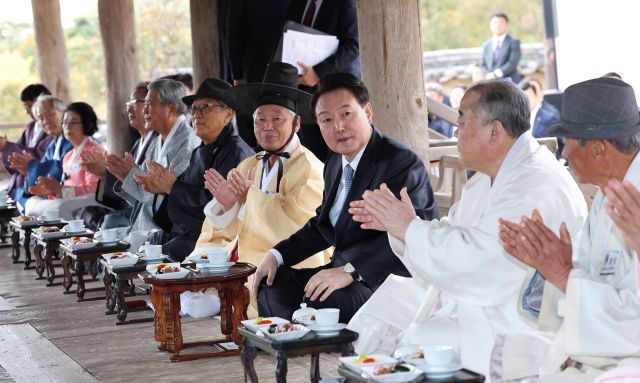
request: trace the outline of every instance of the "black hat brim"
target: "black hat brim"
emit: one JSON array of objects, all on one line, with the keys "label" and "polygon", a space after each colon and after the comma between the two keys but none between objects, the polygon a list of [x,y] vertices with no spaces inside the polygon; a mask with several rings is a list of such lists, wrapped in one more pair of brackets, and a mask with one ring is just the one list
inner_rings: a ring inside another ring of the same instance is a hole
[{"label": "black hat brim", "polygon": [[277,95],[295,102],[296,108],[294,112],[300,116],[302,124],[316,123],[311,111],[311,101],[312,95],[299,89],[275,84],[261,83],[252,83],[236,86],[226,90],[223,95],[223,102],[235,109],[238,114],[251,116],[260,104],[260,97],[267,95]]}]

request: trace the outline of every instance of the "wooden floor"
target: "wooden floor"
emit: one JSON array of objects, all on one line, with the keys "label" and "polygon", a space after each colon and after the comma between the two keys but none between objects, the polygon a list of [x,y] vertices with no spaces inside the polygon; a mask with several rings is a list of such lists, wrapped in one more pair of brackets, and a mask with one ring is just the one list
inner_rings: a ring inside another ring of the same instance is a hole
[{"label": "wooden floor", "polygon": [[[77,303],[75,294],[64,295],[62,286],[45,287],[45,281],[35,279],[35,270],[23,270],[23,264],[12,264],[10,247],[2,247],[0,251],[0,382],[119,382],[126,381],[161,382],[244,382],[243,371],[239,357],[214,358],[178,363],[171,363],[167,353],[158,351],[153,336],[153,323],[139,323],[116,327],[116,316],[106,315],[104,299]],[[186,341],[220,338],[219,323],[216,319],[200,319],[184,318],[183,323],[183,335]],[[309,357],[291,359],[288,364],[288,382],[309,382]],[[264,353],[259,353],[255,365],[261,383],[275,381],[275,359]],[[321,377],[337,377],[338,354],[326,355],[321,356]],[[131,312],[128,319],[153,317],[151,311]],[[102,297],[105,293],[88,291],[85,297]],[[102,287],[102,282],[89,282],[87,288]]]}]

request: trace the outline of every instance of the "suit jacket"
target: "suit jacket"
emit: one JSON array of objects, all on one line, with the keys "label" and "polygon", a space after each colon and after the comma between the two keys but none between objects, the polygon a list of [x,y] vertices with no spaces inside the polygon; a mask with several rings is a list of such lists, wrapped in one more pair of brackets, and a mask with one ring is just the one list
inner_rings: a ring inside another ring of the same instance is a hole
[{"label": "suit jacket", "polygon": [[16,152],[20,154],[24,151],[28,152],[32,155],[34,160],[39,161],[44,154],[53,137],[41,131],[37,141],[35,147],[30,147],[29,145],[34,133],[36,122],[31,121],[21,135],[17,142],[13,142],[7,141],[2,154],[2,159],[5,169],[11,176],[7,190],[9,195],[15,199],[17,188],[23,189],[25,177],[11,167],[10,162],[11,155]]},{"label": "suit jacket", "polygon": [[[545,131],[547,127],[561,122],[559,111],[551,104],[543,100],[535,118],[532,128],[532,135],[537,138],[550,136]],[[555,154],[558,159],[560,158],[564,146],[563,137],[557,137],[558,149]]]},{"label": "suit jacket", "polygon": [[520,41],[507,34],[505,37],[498,56],[497,62],[493,62],[493,40],[491,39],[487,40],[483,47],[483,54],[481,64],[481,68],[484,74],[491,72],[497,69],[501,70],[504,78],[510,77],[514,83],[518,83],[523,78],[518,72],[517,67],[520,61],[521,57]]},{"label": "suit jacket", "polygon": [[[141,203],[142,203],[140,210],[132,224],[132,231],[142,230],[159,229],[159,227],[153,220],[153,210],[152,206],[155,199],[155,194],[146,191],[134,180],[133,176],[137,174],[146,174],[147,168],[147,163],[145,162],[141,165],[134,165],[130,171],[122,184],[122,191],[113,190],[124,199],[132,198]],[[172,138],[167,144],[166,159],[166,166],[173,162],[174,167],[174,171],[176,175],[182,174],[188,166],[191,153],[192,150],[200,144],[200,140],[195,134],[184,118],[172,129],[176,129]],[[161,136],[156,136],[149,144],[146,159],[157,161],[156,154]]]},{"label": "suit jacket", "polygon": [[433,193],[425,166],[416,154],[403,144],[383,135],[374,128],[373,132],[358,166],[344,205],[334,228],[330,221],[329,214],[334,202],[342,174],[342,155],[332,153],[325,164],[323,201],[316,211],[316,216],[310,219],[305,226],[274,247],[283,255],[284,266],[291,266],[314,254],[331,246],[336,246],[331,261],[332,268],[351,263],[369,288],[375,289],[392,273],[404,276],[410,276],[399,259],[392,253],[386,232],[360,229],[360,224],[354,221],[347,210],[350,201],[359,200],[365,191],[377,188],[384,182],[397,195],[405,185],[413,202],[417,215],[426,219],[438,218]]},{"label": "suit jacket", "polygon": [[267,66],[281,36],[290,0],[234,0],[229,3],[227,26],[227,42],[232,72],[234,80],[243,79],[248,83],[262,81]]},{"label": "suit jacket", "polygon": [[[332,73],[343,72],[351,73],[360,79],[360,66],[356,0],[323,0],[312,26],[315,29],[336,36],[339,40],[339,46],[335,53],[313,67],[320,78]],[[286,19],[302,23],[307,0],[291,0]]]},{"label": "suit jacket", "polygon": [[[207,145],[203,144],[193,150],[188,168],[178,177],[164,203],[168,220],[172,225],[171,231],[172,237],[183,236],[191,238],[195,244],[201,232],[205,216],[203,210],[205,206],[213,197],[204,184],[204,173],[207,169],[214,168],[225,178],[230,170],[235,168],[241,161],[255,153],[241,138],[233,133],[232,125],[227,125],[218,137],[216,141]],[[192,250],[188,249],[187,255]]]},{"label": "suit jacket", "polygon": [[25,181],[25,189],[21,191],[20,195],[17,194],[16,197],[21,206],[25,206],[27,199],[32,196],[27,191],[29,187],[35,185],[38,177],[41,176],[46,177],[51,176],[60,182],[63,172],[62,167],[63,159],[66,153],[73,149],[72,145],[61,133],[61,143],[58,149],[58,159],[54,159],[56,143],[55,139],[52,140],[47,148],[43,157],[40,161],[31,160],[28,165],[28,169]]}]

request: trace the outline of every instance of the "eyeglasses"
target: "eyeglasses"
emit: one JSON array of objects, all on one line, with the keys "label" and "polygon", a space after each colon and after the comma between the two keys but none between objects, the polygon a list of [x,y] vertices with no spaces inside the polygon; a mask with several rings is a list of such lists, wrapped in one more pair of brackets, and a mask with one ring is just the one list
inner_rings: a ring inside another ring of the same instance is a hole
[{"label": "eyeglasses", "polygon": [[225,109],[227,107],[221,104],[202,104],[200,105],[191,105],[188,109],[191,115],[195,117],[198,112],[202,115],[209,113],[212,109],[217,107],[221,109]]},{"label": "eyeglasses", "polygon": [[145,102],[144,100],[132,99],[128,101],[124,104],[128,107],[133,107],[137,104],[144,104]]},{"label": "eyeglasses", "polygon": [[82,121],[74,120],[63,120],[62,123],[62,125],[71,125],[82,124]]}]

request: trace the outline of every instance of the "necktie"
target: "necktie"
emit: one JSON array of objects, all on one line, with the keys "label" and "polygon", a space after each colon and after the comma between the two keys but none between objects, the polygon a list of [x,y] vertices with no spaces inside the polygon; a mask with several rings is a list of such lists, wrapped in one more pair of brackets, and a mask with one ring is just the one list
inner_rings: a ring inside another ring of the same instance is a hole
[{"label": "necktie", "polygon": [[316,0],[311,0],[308,7],[306,12],[303,18],[303,24],[310,27],[312,26],[313,20],[315,14],[316,8]]},{"label": "necktie", "polygon": [[348,193],[351,187],[353,179],[354,173],[354,171],[352,167],[348,164],[344,167],[344,172],[345,198]]},{"label": "necktie", "polygon": [[493,54],[493,63],[495,64],[498,60],[501,48],[501,43],[502,42],[498,41],[494,49]]}]

